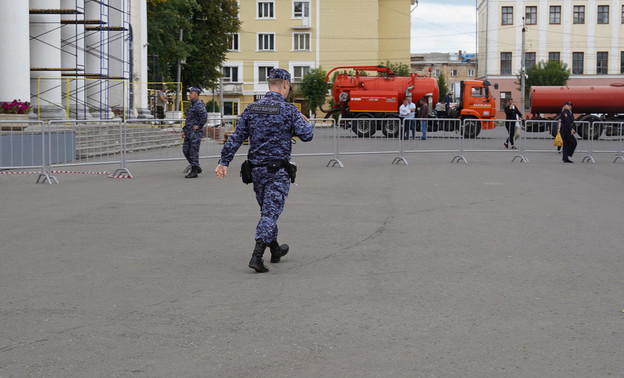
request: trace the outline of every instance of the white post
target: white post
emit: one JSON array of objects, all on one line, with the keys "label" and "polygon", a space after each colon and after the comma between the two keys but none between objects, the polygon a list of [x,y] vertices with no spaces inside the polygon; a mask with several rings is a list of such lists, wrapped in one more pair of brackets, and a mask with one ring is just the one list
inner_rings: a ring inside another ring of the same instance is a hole
[{"label": "white post", "polygon": [[133,93],[132,98],[133,102],[132,104],[133,110],[138,118],[153,118],[150,112],[148,94],[148,48],[147,25],[147,9],[146,0],[132,0],[131,20],[132,28],[131,32],[133,44],[132,49],[132,87]]},{"label": "white post", "polygon": [[[31,68],[61,68],[61,45],[60,14],[31,14],[30,19],[30,62]],[[31,71],[31,90],[34,113],[41,119],[66,119],[66,113],[62,101],[62,84],[59,71]],[[60,9],[60,0],[30,0],[30,9]]]},{"label": "white post", "polygon": [[23,102],[30,101],[30,69],[29,32],[29,11],[28,2],[24,1],[0,1],[0,53],[0,88],[0,101],[11,102],[16,99]]},{"label": "white post", "polygon": [[[79,21],[75,23],[64,24],[61,28],[62,52],[61,56],[62,66],[65,68],[76,68],[76,71],[71,71],[72,78],[63,80],[62,85],[62,96],[65,107],[69,101],[69,114],[71,119],[85,119],[90,117],[86,104],[85,81],[83,76],[85,67],[84,56],[85,41],[84,26],[80,21],[84,20],[84,14],[78,14],[61,17],[66,20]],[[61,5],[63,9],[84,9],[84,0],[61,0]],[[69,88],[67,85],[67,80],[69,80]]]}]

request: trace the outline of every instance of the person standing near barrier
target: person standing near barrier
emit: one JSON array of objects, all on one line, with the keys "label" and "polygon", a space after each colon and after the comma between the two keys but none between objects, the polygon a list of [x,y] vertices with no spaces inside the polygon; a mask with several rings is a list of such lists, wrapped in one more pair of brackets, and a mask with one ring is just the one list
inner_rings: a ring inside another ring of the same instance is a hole
[{"label": "person standing near barrier", "polygon": [[571,110],[572,108],[572,103],[569,101],[564,104],[560,118],[560,131],[563,142],[562,153],[562,159],[564,163],[574,163],[568,158],[573,155],[577,146],[577,141],[575,136],[576,132],[574,124],[574,117]]},{"label": "person standing near barrier", "polygon": [[277,221],[284,208],[285,201],[289,191],[290,183],[294,181],[295,170],[290,162],[293,136],[298,136],[300,140],[306,142],[312,140],[314,127],[296,107],[285,100],[290,90],[291,77],[287,70],[274,68],[269,71],[269,92],[261,99],[249,105],[242,113],[237,127],[227,140],[221,152],[221,157],[215,170],[217,176],[221,181],[227,174],[228,166],[245,139],[249,138],[248,160],[243,165],[248,165],[255,194],[261,211],[261,217],[256,229],[254,250],[248,266],[257,272],[263,273],[269,270],[264,264],[263,255],[267,246],[271,249],[271,263],[278,263],[282,257],[290,250],[287,244],[280,245],[277,240],[278,232]]},{"label": "person standing near barrier", "polygon": [[428,118],[429,114],[428,106],[426,98],[424,98],[424,97],[420,99],[420,107],[419,111],[418,118],[421,118],[421,124],[422,140],[426,140],[427,138],[427,121],[426,119]]},{"label": "person standing near barrier", "polygon": [[515,141],[516,123],[519,119],[523,119],[523,115],[517,108],[513,99],[510,99],[508,104],[509,105],[505,107],[504,111],[506,115],[506,120],[505,125],[507,129],[509,135],[507,139],[504,143],[505,148],[507,149],[511,143],[511,149],[515,149],[514,143]]},{"label": "person standing near barrier", "polygon": [[416,107],[414,103],[411,101],[411,97],[406,96],[404,100],[403,99],[403,104],[399,108],[399,115],[404,121],[404,139],[409,139],[409,131],[412,130],[412,138],[416,139],[415,138],[415,119],[414,121]]},{"label": "person standing near barrier", "polygon": [[167,106],[168,102],[167,92],[167,88],[165,84],[163,84],[161,88],[157,93],[157,108],[156,106],[157,112],[157,118],[160,119],[165,119],[165,110]]},{"label": "person standing near barrier", "polygon": [[203,128],[207,121],[207,111],[202,100],[199,99],[200,89],[196,87],[190,87],[188,90],[188,96],[191,102],[185,118],[185,124],[182,130],[182,137],[184,138],[183,149],[183,153],[187,160],[191,166],[191,170],[184,178],[196,178],[202,171],[199,165],[199,151],[203,134]]}]

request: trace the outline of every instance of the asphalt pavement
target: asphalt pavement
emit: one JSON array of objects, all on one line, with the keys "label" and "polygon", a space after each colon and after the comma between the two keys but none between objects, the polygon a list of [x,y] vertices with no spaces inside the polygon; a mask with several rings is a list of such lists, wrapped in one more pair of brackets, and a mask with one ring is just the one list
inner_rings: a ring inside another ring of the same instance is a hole
[{"label": "asphalt pavement", "polygon": [[36,174],[0,175],[1,232],[0,275],[0,377],[565,377],[624,377],[624,237],[622,231],[624,163],[613,163],[610,156],[598,156],[596,164],[563,164],[556,152],[531,154],[529,163],[511,162],[512,155],[503,151],[468,155],[469,164],[451,162],[452,154],[410,154],[407,164],[392,165],[392,155],[342,156],[343,168],[326,166],[329,157],[299,157],[297,186],[293,185],[279,224],[279,241],[290,245],[290,253],[263,275],[248,268],[259,212],[251,187],[241,183],[237,170],[242,159],[236,157],[227,178],[220,182],[213,174],[215,159],[201,160],[204,171],[198,179],[184,179],[184,161],[129,164],[134,179],[112,179],[104,175],[57,174],[60,184],[35,184]]}]

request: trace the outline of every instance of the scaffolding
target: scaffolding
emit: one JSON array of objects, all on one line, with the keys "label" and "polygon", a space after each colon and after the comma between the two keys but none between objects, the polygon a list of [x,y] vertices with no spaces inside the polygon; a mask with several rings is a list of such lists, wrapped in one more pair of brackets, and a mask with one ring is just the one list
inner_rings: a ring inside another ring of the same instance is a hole
[{"label": "scaffolding", "polygon": [[[130,83],[132,68],[131,0],[64,0],[62,4],[73,3],[73,9],[30,9],[30,14],[61,14],[59,26],[47,29],[47,33],[61,28],[61,40],[58,48],[64,59],[64,67],[31,67],[31,71],[59,72],[59,85],[64,93],[63,97],[69,98],[70,109],[66,109],[68,118],[83,119],[93,118],[108,119],[116,117],[127,118],[132,104]],[[41,35],[31,35],[30,40],[39,39]],[[31,97],[40,99],[42,93],[37,93]]]}]

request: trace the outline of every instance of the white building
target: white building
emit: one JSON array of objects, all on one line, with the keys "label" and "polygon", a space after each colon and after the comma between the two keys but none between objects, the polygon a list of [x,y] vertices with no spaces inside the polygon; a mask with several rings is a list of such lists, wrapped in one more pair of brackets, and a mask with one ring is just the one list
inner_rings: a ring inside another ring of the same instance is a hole
[{"label": "white building", "polygon": [[149,116],[147,92],[147,25],[146,0],[0,0],[0,101],[11,101],[15,99],[30,101],[33,111],[31,117],[43,119],[62,118],[111,118],[126,110],[126,116]]},{"label": "white building", "polygon": [[527,68],[540,61],[559,60],[567,64],[571,71],[571,75],[567,85],[606,85],[624,81],[624,1],[619,0],[478,0],[478,69],[477,76],[487,78],[493,83],[499,83],[499,92],[494,95],[500,100],[496,107],[501,110],[511,96],[519,102],[521,98],[517,76],[520,72],[522,61],[522,28],[526,26],[525,39],[525,64]]}]

